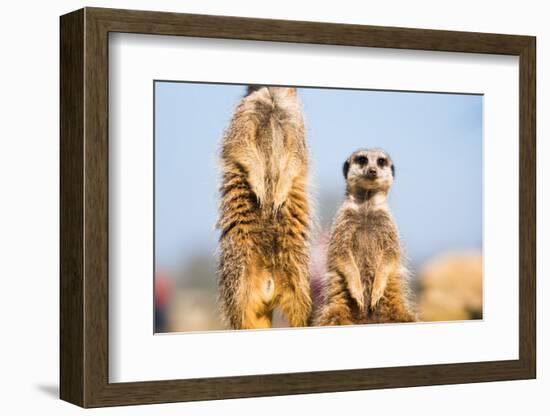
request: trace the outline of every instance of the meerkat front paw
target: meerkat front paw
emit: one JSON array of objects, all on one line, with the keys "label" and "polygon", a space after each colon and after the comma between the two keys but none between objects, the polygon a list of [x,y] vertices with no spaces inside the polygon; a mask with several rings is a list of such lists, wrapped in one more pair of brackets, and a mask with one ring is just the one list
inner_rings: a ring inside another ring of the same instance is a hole
[{"label": "meerkat front paw", "polygon": [[374,310],[383,296],[385,287],[377,287],[375,286],[372,291],[371,297],[370,308]]},{"label": "meerkat front paw", "polygon": [[355,300],[358,306],[360,312],[363,312],[365,308],[364,301],[363,291],[363,287],[360,280],[360,276],[358,279],[354,279],[352,283],[348,285],[351,297]]},{"label": "meerkat front paw", "polygon": [[336,264],[338,272],[344,276],[349,293],[351,297],[356,303],[360,311],[363,312],[365,307],[364,296],[364,289],[360,272],[350,250],[346,256],[337,260]]},{"label": "meerkat front paw", "polygon": [[290,191],[291,186],[291,182],[288,178],[283,180],[279,180],[275,187],[275,191],[273,195],[273,203],[275,210],[279,210],[285,203],[288,198],[288,195]]}]

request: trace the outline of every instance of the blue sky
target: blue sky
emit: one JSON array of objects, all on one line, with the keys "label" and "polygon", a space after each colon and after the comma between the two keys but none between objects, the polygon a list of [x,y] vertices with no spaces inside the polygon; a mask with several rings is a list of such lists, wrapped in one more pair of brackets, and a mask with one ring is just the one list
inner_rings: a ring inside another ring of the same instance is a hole
[{"label": "blue sky", "polygon": [[[321,222],[328,224],[344,194],[343,161],[357,148],[380,147],[389,152],[396,164],[396,176],[390,197],[390,206],[395,216],[409,261],[416,266],[432,256],[451,250],[482,248],[482,96],[476,95],[300,88],[312,164],[311,174]],[[169,82],[155,82],[155,242],[157,266],[166,269],[180,267],[194,255],[207,253],[214,261],[218,234],[215,229],[219,172],[217,166],[219,143],[235,107],[245,90],[244,86]]]}]

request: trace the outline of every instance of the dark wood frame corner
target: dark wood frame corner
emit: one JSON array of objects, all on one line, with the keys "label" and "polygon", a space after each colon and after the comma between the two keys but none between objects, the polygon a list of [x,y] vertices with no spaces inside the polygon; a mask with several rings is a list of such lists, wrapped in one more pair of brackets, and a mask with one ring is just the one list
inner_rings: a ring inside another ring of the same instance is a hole
[{"label": "dark wood frame corner", "polygon": [[[357,390],[536,378],[536,274],[536,167],[535,126],[536,95],[535,86],[536,41],[534,37],[523,36],[289,21],[91,8],[85,8],[60,17],[60,58],[61,204],[60,227],[60,395],[63,400],[85,407],[137,404]],[[126,383],[109,383],[108,376],[108,36],[109,32],[120,32],[338,45],[511,55],[520,56],[520,185],[518,190],[520,197],[519,339],[519,360],[283,374]]]}]

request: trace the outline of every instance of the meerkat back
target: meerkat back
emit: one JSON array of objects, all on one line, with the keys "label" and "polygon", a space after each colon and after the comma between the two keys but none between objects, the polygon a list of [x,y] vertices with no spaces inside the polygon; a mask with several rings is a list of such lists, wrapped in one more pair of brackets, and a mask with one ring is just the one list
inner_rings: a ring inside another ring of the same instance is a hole
[{"label": "meerkat back", "polygon": [[219,302],[224,319],[234,328],[258,328],[271,327],[272,310],[280,306],[292,326],[304,325],[310,310],[308,267],[309,210],[305,188],[308,166],[302,113],[295,88],[253,87],[239,104],[223,139],[221,154],[222,182],[220,189],[221,199],[218,226],[221,232],[219,250],[220,254],[218,268]]}]

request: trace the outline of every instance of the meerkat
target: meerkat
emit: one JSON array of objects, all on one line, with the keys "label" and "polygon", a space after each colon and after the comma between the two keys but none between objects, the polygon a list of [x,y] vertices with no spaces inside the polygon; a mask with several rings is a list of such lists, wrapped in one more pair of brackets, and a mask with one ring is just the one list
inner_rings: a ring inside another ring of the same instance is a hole
[{"label": "meerkat", "polygon": [[291,326],[305,326],[310,316],[311,306],[309,279],[309,242],[311,223],[307,191],[308,153],[301,105],[295,88],[267,87],[249,87],[248,92],[238,105],[222,141],[221,156],[222,183],[220,187],[221,200],[217,225],[220,231],[218,274],[218,298],[222,316],[232,329],[271,328],[273,309],[279,308]]},{"label": "meerkat", "polygon": [[388,322],[409,322],[417,320],[410,308],[406,293],[406,270],[402,264],[400,241],[397,228],[387,203],[387,198],[395,176],[395,168],[392,160],[386,152],[380,149],[357,150],[344,162],[343,171],[346,182],[346,197],[336,216],[331,232],[327,256],[327,290],[325,303],[321,306],[316,321],[316,325],[337,325]]}]

